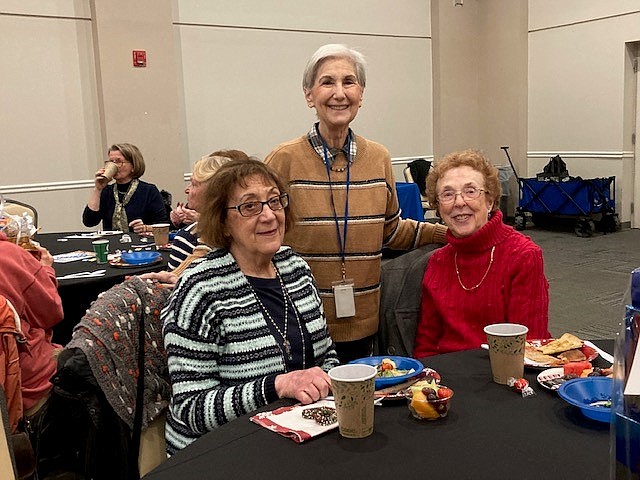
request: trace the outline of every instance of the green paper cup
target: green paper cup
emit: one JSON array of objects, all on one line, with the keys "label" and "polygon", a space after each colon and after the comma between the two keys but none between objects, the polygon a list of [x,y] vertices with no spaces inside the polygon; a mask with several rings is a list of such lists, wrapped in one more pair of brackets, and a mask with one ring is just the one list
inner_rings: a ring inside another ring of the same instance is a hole
[{"label": "green paper cup", "polygon": [[99,240],[96,240],[92,242],[93,249],[96,254],[97,262],[101,264],[107,263],[109,242],[110,241],[103,239]]}]

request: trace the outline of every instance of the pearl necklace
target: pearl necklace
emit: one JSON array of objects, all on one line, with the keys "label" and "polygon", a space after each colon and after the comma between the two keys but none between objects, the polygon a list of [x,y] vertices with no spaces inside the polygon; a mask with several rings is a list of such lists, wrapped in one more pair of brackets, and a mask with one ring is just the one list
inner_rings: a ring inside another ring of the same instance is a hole
[{"label": "pearl necklace", "polygon": [[289,296],[282,279],[276,267],[272,264],[274,270],[278,279],[283,297],[284,313],[284,331],[279,327],[259,297],[253,286],[249,283],[253,293],[263,313],[276,330],[282,339],[282,346],[279,346],[285,361],[285,372],[287,360],[292,361],[293,357],[291,350],[291,345],[287,335],[288,327],[288,307],[290,302],[294,312],[300,335],[302,346],[302,368],[306,367],[306,350],[304,337],[300,320],[295,306]]},{"label": "pearl necklace", "polygon": [[491,248],[490,261],[486,271],[481,279],[475,286],[471,287],[467,287],[462,283],[457,262],[457,250],[454,256],[454,262],[457,278],[460,285],[465,291],[471,291],[476,289],[480,286],[487,276],[492,265],[494,258],[495,245]]}]

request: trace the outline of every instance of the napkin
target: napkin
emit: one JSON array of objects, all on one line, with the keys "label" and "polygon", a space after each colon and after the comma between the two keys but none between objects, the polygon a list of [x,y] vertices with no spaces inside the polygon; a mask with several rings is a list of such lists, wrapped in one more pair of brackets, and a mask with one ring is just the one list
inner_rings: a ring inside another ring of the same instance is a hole
[{"label": "napkin", "polygon": [[67,263],[75,261],[84,260],[95,258],[95,253],[81,250],[76,251],[54,255],[53,258],[55,263]]},{"label": "napkin", "polygon": [[326,426],[322,426],[312,419],[305,419],[302,415],[302,411],[308,408],[313,408],[325,406],[335,408],[335,402],[328,400],[320,400],[320,401],[307,405],[298,404],[279,408],[272,411],[259,413],[251,417],[250,420],[255,423],[281,435],[291,439],[297,443],[301,443],[327,432],[337,428],[338,422]]}]

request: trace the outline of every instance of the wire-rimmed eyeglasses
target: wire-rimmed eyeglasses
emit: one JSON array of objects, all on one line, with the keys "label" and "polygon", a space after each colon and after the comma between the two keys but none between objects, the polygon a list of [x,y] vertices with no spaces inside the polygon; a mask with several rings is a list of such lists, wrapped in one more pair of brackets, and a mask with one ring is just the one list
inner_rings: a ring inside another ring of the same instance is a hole
[{"label": "wire-rimmed eyeglasses", "polygon": [[287,207],[289,203],[289,198],[287,193],[272,197],[265,201],[255,201],[247,202],[234,206],[227,207],[228,210],[236,210],[244,217],[250,217],[259,215],[263,210],[264,205],[268,205],[272,211],[277,211]]},{"label": "wire-rimmed eyeglasses", "polygon": [[106,160],[104,163],[106,164],[112,162],[110,163],[115,163],[119,167],[126,163],[131,163],[126,160],[118,159],[114,159],[116,160]]},{"label": "wire-rimmed eyeglasses", "polygon": [[478,198],[482,193],[486,192],[486,190],[472,186],[464,187],[461,191],[446,190],[436,196],[440,204],[445,205],[450,204],[455,202],[457,195],[461,196],[464,201],[471,200]]}]

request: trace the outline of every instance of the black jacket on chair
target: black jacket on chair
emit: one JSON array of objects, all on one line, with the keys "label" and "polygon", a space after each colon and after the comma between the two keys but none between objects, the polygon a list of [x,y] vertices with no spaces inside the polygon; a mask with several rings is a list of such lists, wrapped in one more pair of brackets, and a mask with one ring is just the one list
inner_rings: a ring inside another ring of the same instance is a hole
[{"label": "black jacket on chair", "polygon": [[380,321],[374,348],[374,355],[387,355],[412,356],[417,326],[420,318],[421,298],[421,285],[428,259],[437,246],[433,245],[426,245],[383,263],[382,267],[380,313]]}]

